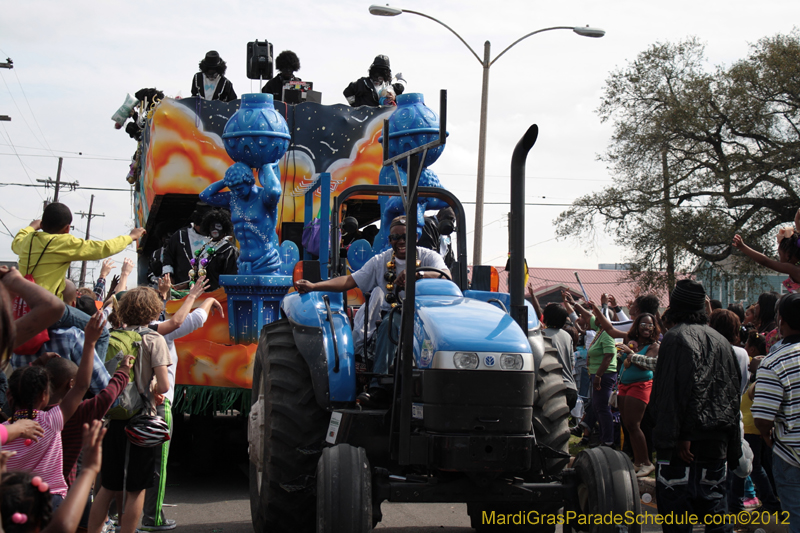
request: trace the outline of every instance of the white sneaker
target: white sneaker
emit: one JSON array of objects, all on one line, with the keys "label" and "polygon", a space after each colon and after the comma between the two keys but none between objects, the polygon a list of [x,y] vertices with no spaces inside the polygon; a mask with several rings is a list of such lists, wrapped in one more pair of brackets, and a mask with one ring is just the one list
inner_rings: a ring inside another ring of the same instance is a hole
[{"label": "white sneaker", "polygon": [[655,466],[654,464],[650,464],[648,465],[642,465],[636,473],[637,478],[638,477],[646,477],[650,475],[651,473],[655,471]]}]

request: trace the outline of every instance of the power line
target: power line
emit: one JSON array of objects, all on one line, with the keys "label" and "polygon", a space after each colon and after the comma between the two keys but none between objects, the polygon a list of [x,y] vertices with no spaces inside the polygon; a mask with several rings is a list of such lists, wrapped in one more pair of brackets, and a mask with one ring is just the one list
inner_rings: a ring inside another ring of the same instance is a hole
[{"label": "power line", "polygon": [[[74,185],[69,184],[73,190],[96,190],[103,191],[126,192],[131,192],[131,188],[108,188],[90,187],[78,186],[76,181]],[[0,187],[7,186],[33,187],[38,188],[47,188],[49,185],[49,183],[56,183],[52,180],[41,180],[45,182],[43,185],[0,182]]]},{"label": "power line", "polygon": [[[526,179],[548,180],[571,181],[592,181],[611,182],[614,180],[594,178],[572,178],[556,177],[534,176],[527,176]],[[453,173],[437,172],[437,176],[458,176],[471,177],[475,174],[463,173]],[[487,175],[484,177],[491,178],[510,179],[510,176],[506,175]]]},{"label": "power line", "polygon": [[[53,152],[71,154],[82,156],[94,156],[108,158],[113,157],[100,154],[94,154],[86,153],[86,154],[81,151],[53,150],[49,150],[44,148],[24,146],[19,146],[18,144],[17,148],[48,151]],[[9,145],[1,143],[0,142],[0,146],[9,146]]]},{"label": "power line", "polygon": [[0,76],[9,94],[14,105],[20,114],[20,116],[27,127],[35,139],[41,143],[37,135],[30,126],[12,93],[9,86],[6,81],[4,76]]},{"label": "power line", "polygon": [[17,71],[19,69],[14,69],[14,74],[17,80],[19,86],[34,121],[41,134],[45,144],[52,154],[53,152],[48,142],[42,129],[37,120],[20,80]]},{"label": "power line", "polygon": [[5,226],[6,231],[10,237],[14,237],[14,233],[13,235],[10,230],[3,220],[1,218],[0,220],[0,224],[1,222],[4,228]]},{"label": "power line", "polygon": [[[34,183],[28,172],[27,168],[18,154],[17,157],[25,172],[32,185]],[[10,136],[6,130],[5,125],[3,125],[3,131],[12,147],[12,148],[16,154],[16,149],[13,145],[13,141],[12,141]],[[41,195],[37,190],[37,194],[43,201],[44,199]],[[33,186],[35,187],[35,183]]]},{"label": "power line", "polygon": [[[130,158],[122,158],[100,157],[90,157],[68,156],[61,156],[62,158],[69,159],[96,160],[119,161],[130,161]],[[0,155],[8,155],[20,157],[41,157],[56,158],[60,156],[54,154],[50,155],[46,154],[20,154],[0,153]]]}]

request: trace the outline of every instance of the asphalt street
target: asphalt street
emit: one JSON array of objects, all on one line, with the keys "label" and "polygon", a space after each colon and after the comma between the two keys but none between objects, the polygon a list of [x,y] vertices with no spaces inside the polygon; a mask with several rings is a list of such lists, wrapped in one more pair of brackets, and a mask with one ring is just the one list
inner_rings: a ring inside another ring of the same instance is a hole
[{"label": "asphalt street", "polygon": [[[177,425],[172,443],[165,501],[165,512],[168,518],[176,519],[179,533],[253,533],[250,512],[246,446],[243,425],[234,419],[216,419],[212,425],[201,419],[191,421],[187,418]],[[452,533],[472,531],[465,504],[394,504],[385,502],[382,506],[383,520],[376,528],[386,533]],[[752,527],[736,530],[760,533],[781,533],[786,530],[785,526]],[[646,525],[641,530],[646,533],[661,531],[660,526]],[[650,514],[657,513],[653,505],[643,504],[643,511]],[[703,531],[703,527],[696,527],[694,531]]]}]

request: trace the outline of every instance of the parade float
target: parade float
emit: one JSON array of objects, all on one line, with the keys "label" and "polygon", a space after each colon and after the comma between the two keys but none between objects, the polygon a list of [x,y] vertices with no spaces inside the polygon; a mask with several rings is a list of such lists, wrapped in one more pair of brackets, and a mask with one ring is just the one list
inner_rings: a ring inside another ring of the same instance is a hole
[{"label": "parade float", "polygon": [[[249,409],[254,357],[260,326],[271,320],[277,311],[276,302],[288,288],[285,276],[290,275],[296,261],[303,253],[301,241],[306,213],[318,214],[323,220],[329,217],[332,197],[349,186],[378,184],[383,157],[380,139],[383,122],[396,108],[351,107],[344,105],[324,105],[308,102],[294,105],[270,101],[275,116],[258,119],[274,128],[278,116],[285,124],[285,131],[277,124],[282,142],[267,158],[280,193],[276,201],[274,231],[282,257],[278,268],[270,271],[284,288],[255,283],[264,290],[253,290],[252,279],[240,280],[240,284],[223,286],[201,298],[215,297],[229,311],[224,318],[218,315],[210,316],[204,327],[175,342],[179,360],[176,373],[175,410],[186,413],[205,413],[233,410],[246,414]],[[239,109],[241,100],[226,103],[195,98],[176,99],[164,98],[139,111],[145,119],[141,139],[129,177],[134,185],[134,206],[137,225],[148,231],[139,251],[139,284],[147,284],[148,257],[162,245],[155,234],[160,222],[188,225],[188,219],[203,191],[224,179],[226,171],[236,162],[230,155],[232,145],[226,146],[226,126]],[[361,202],[356,198],[348,204],[348,214],[367,224],[380,219],[380,208],[374,199]],[[250,122],[255,111],[242,108],[238,123]],[[182,305],[182,299],[168,301],[167,312],[174,313]],[[347,296],[355,303],[362,299],[357,290]],[[247,160],[246,167],[258,169],[262,164]],[[372,253],[367,249],[362,255],[366,258]],[[260,94],[244,96],[263,99]],[[324,238],[321,248],[328,248]]]}]

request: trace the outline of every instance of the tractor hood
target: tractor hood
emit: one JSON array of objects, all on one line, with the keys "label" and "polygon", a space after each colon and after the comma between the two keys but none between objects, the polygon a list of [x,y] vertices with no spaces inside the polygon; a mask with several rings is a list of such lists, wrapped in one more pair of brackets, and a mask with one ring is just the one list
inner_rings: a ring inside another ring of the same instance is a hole
[{"label": "tractor hood", "polygon": [[[430,365],[432,353],[464,351],[473,352],[508,353],[531,354],[531,349],[527,337],[510,315],[490,303],[461,296],[449,295],[418,295],[416,299],[417,312],[415,319],[414,346],[419,366],[425,368]],[[421,349],[425,347],[425,353],[420,360]]]}]

